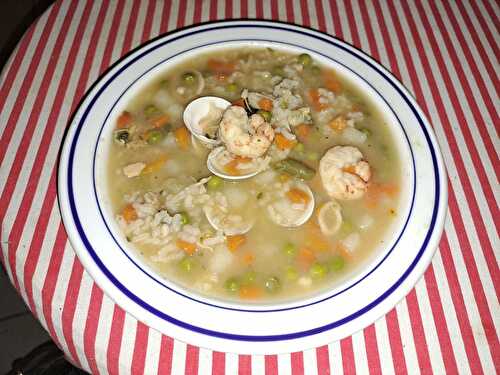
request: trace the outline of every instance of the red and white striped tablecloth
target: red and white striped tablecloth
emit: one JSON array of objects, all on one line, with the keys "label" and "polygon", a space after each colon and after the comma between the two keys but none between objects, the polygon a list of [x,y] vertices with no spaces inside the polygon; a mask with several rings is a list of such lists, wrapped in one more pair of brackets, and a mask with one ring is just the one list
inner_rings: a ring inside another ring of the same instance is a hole
[{"label": "red and white striped tablecloth", "polygon": [[[208,374],[302,374],[335,374],[500,373],[499,328],[500,324],[499,217],[499,56],[500,4],[494,0],[472,1],[463,0],[421,1],[362,0],[268,1],[259,0],[169,1],[68,0],[56,2],[25,34],[2,72],[0,83],[0,212],[3,262],[13,283],[33,313],[75,364],[93,373],[108,374]],[[160,34],[188,25],[210,20],[240,18],[280,19],[318,29],[351,43],[377,59],[408,87],[430,119],[440,143],[448,171],[449,205],[445,231],[431,266],[409,295],[384,317],[362,331],[340,341],[298,353],[262,356],[247,356],[216,352],[180,342],[149,328],[126,313],[101,291],[82,267],[69,243],[61,220],[56,197],[57,158],[66,126],[84,93],[103,71],[131,49]]]}]

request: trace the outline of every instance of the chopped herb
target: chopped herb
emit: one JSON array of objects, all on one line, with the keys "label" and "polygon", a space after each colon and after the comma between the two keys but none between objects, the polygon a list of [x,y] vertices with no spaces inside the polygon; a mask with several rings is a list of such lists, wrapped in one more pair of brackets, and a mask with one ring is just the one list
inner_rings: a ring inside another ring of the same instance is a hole
[{"label": "chopped herb", "polygon": [[119,129],[114,132],[114,140],[118,143],[122,145],[123,145],[127,144],[130,140],[130,134],[128,130],[126,129]]}]

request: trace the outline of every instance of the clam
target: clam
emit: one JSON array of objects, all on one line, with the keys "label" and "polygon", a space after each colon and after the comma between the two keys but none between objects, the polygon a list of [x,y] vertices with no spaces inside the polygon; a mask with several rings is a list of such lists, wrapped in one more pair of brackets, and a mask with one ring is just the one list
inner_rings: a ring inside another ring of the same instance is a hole
[{"label": "clam", "polygon": [[213,174],[225,179],[230,180],[240,180],[249,178],[254,176],[258,174],[262,169],[258,166],[256,166],[241,173],[242,174],[234,175],[230,174],[224,171],[224,164],[221,164],[220,160],[222,152],[227,152],[226,148],[222,146],[214,149],[210,152],[207,158],[207,167]]},{"label": "clam", "polygon": [[[216,135],[217,129],[207,129],[207,122],[213,121],[216,122],[218,127],[217,117],[222,117],[222,112],[232,104],[223,98],[210,96],[204,96],[196,99],[190,102],[186,107],[183,114],[183,120],[186,126],[194,136],[198,139],[205,145],[209,147],[213,147],[221,143],[221,142]],[[206,135],[212,130],[214,134],[212,137]]]},{"label": "clam", "polygon": [[281,226],[286,227],[297,227],[302,225],[307,222],[313,213],[315,205],[315,201],[313,193],[307,184],[299,182],[292,187],[299,189],[306,194],[310,199],[305,203],[302,204],[306,206],[302,209],[296,208],[294,203],[291,203],[289,199],[285,196],[278,198],[267,206],[267,211],[272,221]]},{"label": "clam", "polygon": [[333,235],[338,232],[342,224],[343,219],[342,218],[341,208],[340,204],[333,200],[326,203],[321,206],[318,212],[318,222],[321,230],[323,234],[329,236]]},{"label": "clam", "polygon": [[226,212],[215,204],[204,206],[204,212],[207,219],[211,226],[216,230],[221,231],[226,235],[232,236],[247,233],[252,228],[254,224],[254,220],[246,220],[240,216],[231,214]]}]

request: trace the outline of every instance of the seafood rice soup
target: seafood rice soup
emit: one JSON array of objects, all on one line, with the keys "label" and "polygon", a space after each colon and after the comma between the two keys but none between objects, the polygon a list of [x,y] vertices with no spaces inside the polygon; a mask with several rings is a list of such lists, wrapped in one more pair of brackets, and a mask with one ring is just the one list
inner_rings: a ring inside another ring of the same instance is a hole
[{"label": "seafood rice soup", "polygon": [[[123,235],[144,261],[166,279],[203,295],[241,302],[273,302],[306,297],[337,285],[360,270],[375,256],[400,214],[401,168],[396,146],[383,116],[363,92],[335,71],[318,63],[309,54],[297,54],[266,48],[235,48],[198,55],[171,67],[133,97],[116,119],[108,166],[108,187],[112,206]],[[186,124],[184,111],[192,101],[203,96],[227,99],[227,105],[206,101],[206,105],[193,106],[195,113]]]}]

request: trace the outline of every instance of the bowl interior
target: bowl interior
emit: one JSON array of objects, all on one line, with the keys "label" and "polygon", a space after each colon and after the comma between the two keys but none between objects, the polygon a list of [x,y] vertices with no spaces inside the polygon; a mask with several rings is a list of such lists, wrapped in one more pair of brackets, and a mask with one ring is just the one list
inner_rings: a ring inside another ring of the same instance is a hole
[{"label": "bowl interior", "polygon": [[144,66],[139,68],[135,78],[118,89],[115,95],[117,99],[108,110],[97,145],[94,175],[96,192],[104,219],[116,243],[131,261],[139,267],[152,278],[169,288],[176,290],[185,295],[207,302],[213,302],[231,308],[245,308],[250,305],[254,306],[260,303],[240,303],[202,295],[184,287],[173,281],[162,277],[139,257],[137,253],[125,239],[117,225],[108,195],[109,177],[107,162],[110,150],[112,135],[117,118],[134,96],[172,66],[193,58],[198,54],[236,48],[241,49],[252,47],[268,47],[290,53],[309,53],[321,64],[332,68],[345,79],[351,82],[359,89],[364,92],[366,96],[379,110],[389,128],[400,158],[402,187],[397,211],[401,213],[386,232],[383,244],[377,245],[369,257],[332,286],[314,293],[304,298],[261,303],[267,309],[287,308],[298,303],[307,304],[343,289],[366,276],[387,254],[394,246],[407,220],[411,207],[414,188],[414,163],[407,135],[390,105],[382,95],[359,74],[349,67],[326,56],[307,49],[276,42],[224,42],[206,47],[194,48],[167,59],[152,67]]}]

